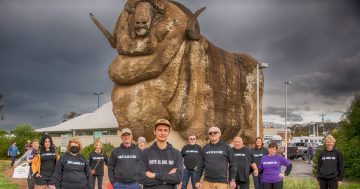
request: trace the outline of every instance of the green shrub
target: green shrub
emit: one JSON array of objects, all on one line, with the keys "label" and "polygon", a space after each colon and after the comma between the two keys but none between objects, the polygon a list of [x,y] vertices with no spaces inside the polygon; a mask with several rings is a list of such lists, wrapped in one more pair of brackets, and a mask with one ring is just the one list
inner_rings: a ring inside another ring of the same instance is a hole
[{"label": "green shrub", "polygon": [[[94,145],[92,144],[89,145],[85,147],[81,150],[81,154],[86,158],[88,158],[91,152],[95,151]],[[109,158],[112,151],[115,147],[112,144],[108,143],[104,143],[103,146],[103,150],[106,154]]]}]

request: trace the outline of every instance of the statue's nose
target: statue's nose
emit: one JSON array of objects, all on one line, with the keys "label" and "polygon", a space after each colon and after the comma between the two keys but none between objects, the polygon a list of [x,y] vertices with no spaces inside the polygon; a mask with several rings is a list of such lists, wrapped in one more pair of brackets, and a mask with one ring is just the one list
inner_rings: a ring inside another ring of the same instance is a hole
[{"label": "statue's nose", "polygon": [[135,21],[135,25],[137,28],[142,27],[148,27],[149,18],[147,18],[144,16],[141,16],[137,17]]}]

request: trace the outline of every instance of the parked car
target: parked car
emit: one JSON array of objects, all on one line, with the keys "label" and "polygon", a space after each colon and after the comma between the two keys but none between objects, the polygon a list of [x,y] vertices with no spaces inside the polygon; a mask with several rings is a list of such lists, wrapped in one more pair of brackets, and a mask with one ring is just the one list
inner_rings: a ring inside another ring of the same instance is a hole
[{"label": "parked car", "polygon": [[[300,157],[301,155],[299,153],[298,147],[294,146],[288,146],[287,149],[287,155],[288,159],[291,159],[292,160]],[[283,146],[279,146],[278,151],[278,153],[282,154],[284,157],[285,153],[285,147]]]},{"label": "parked car", "polygon": [[[310,155],[309,157],[308,149],[310,145],[310,143],[304,142],[296,142],[289,145],[292,147],[297,147],[298,149],[297,158],[301,157],[303,161],[304,160],[309,160]],[[317,147],[313,146],[315,152],[316,149],[315,148]]]}]

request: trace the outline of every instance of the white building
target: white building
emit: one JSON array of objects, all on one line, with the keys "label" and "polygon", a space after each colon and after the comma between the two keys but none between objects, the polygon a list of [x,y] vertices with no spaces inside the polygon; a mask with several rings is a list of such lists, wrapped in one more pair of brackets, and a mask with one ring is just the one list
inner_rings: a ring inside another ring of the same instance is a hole
[{"label": "white building", "polygon": [[[87,146],[94,143],[95,139],[99,138],[103,143],[109,143],[116,147],[120,145],[122,141],[120,132],[117,121],[112,111],[112,103],[108,102],[92,113],[83,114],[77,117],[67,121],[54,126],[44,128],[36,129],[36,131],[42,133],[46,133],[52,136],[53,141],[56,146],[61,146],[63,151],[66,147],[69,139],[74,136],[80,139],[83,146]],[[175,148],[180,149],[180,151],[184,144],[185,146],[186,140],[182,139],[179,134],[175,131],[171,129],[169,136],[168,141],[173,144]],[[133,140],[138,140],[134,138]],[[150,143],[149,139],[147,139]]]},{"label": "white building", "polygon": [[119,146],[121,142],[120,134],[117,122],[113,114],[112,109],[112,103],[110,102],[102,106],[93,113],[89,113],[83,114],[77,117],[67,121],[54,126],[44,128],[36,129],[37,132],[44,133],[48,133],[53,139],[55,145],[58,146],[66,146],[69,139],[75,136],[81,140],[83,147],[93,143],[96,138],[98,138],[104,143],[110,143],[115,146]]}]

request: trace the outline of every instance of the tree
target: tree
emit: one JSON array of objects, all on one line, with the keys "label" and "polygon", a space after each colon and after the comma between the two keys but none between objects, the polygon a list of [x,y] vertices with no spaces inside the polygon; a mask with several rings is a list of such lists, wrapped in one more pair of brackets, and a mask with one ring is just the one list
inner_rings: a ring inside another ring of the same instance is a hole
[{"label": "tree", "polygon": [[63,115],[61,119],[62,119],[62,122],[65,122],[76,117],[80,116],[81,114],[74,112],[69,112],[67,113],[66,113]]},{"label": "tree", "polygon": [[346,177],[355,178],[360,178],[360,119],[360,95],[356,94],[353,101],[352,101],[351,105],[348,109],[345,114],[345,118],[340,124],[340,128],[333,134],[336,138],[336,146],[342,153],[344,158],[345,166],[345,171]]},{"label": "tree", "polygon": [[32,127],[31,125],[27,124],[22,124],[24,125],[19,125],[15,128],[14,132],[15,138],[14,140],[16,141],[18,148],[19,146],[20,153],[23,153],[23,148],[27,142],[27,140],[39,139],[40,138],[40,134],[35,131]]}]

